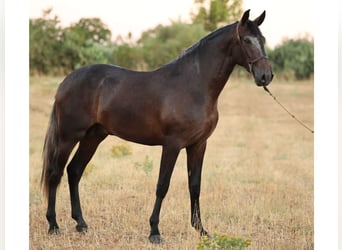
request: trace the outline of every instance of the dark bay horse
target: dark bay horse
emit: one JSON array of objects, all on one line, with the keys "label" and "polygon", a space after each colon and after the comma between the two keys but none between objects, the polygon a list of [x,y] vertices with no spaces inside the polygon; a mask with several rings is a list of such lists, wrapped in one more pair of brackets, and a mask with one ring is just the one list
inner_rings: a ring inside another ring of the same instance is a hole
[{"label": "dark bay horse", "polygon": [[79,147],[67,167],[72,213],[72,217],[77,223],[76,229],[81,232],[87,230],[87,225],[82,215],[78,186],[82,173],[101,142],[110,134],[134,142],[147,145],[162,145],[162,152],[159,176],[156,189],[156,199],[150,221],[151,229],[149,239],[152,243],[159,243],[162,239],[158,228],[161,205],[168,190],[171,177],[177,157],[181,149],[186,148],[187,158],[188,184],[191,203],[191,224],[202,236],[207,234],[201,223],[199,198],[200,194],[202,164],[208,138],[214,130],[218,121],[217,100],[235,65],[241,65],[252,74],[258,86],[267,86],[272,80],[273,76],[271,67],[264,50],[265,40],[258,27],[264,22],[265,12],[253,21],[249,20],[249,9],[243,15],[240,21],[214,31],[196,43],[175,60],[153,71],[147,72],[138,72],[111,65],[93,65],[81,68],[68,75],[60,85],[56,94],[49,125],[44,144],[44,158],[41,182],[48,199],[48,206],[46,216],[49,223],[49,233],[59,233],[59,227],[56,220],[55,204],[56,200],[56,191],[72,150],[79,141]]}]

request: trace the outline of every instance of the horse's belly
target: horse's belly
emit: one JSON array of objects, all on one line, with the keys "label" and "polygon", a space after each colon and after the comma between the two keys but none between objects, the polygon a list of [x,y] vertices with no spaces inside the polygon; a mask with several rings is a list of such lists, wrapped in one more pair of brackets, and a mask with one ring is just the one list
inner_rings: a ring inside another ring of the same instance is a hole
[{"label": "horse's belly", "polygon": [[118,128],[108,132],[112,135],[113,135],[117,136],[125,140],[141,144],[153,146],[151,145],[162,145],[163,143],[163,136],[158,133],[147,128],[143,128],[134,129],[132,126],[130,129],[124,128],[126,129]]},{"label": "horse's belly", "polygon": [[109,134],[114,135],[126,140],[147,145],[164,145],[170,143],[176,144],[182,148],[202,140],[206,140],[213,131],[217,123],[217,111],[213,110],[207,111],[203,108],[195,105],[180,105],[176,102],[170,104],[159,102],[153,102],[147,99],[143,100],[139,98],[134,106],[132,100],[125,102],[112,102],[101,110],[99,114],[99,123],[106,129]]},{"label": "horse's belly", "polygon": [[99,119],[99,123],[106,129],[109,134],[117,136],[123,139],[141,144],[152,145],[159,145],[163,144],[163,135],[161,127],[159,122],[156,116],[146,114],[140,112],[138,113],[125,109],[116,109],[118,110],[104,111],[100,113]]}]

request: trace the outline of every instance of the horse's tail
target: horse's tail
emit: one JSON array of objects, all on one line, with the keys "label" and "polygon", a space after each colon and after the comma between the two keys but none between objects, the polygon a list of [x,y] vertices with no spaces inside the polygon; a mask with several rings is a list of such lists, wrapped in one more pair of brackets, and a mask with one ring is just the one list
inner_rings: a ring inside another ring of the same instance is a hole
[{"label": "horse's tail", "polygon": [[57,130],[58,130],[57,120],[56,113],[56,104],[54,103],[52,110],[51,116],[44,143],[43,152],[43,166],[41,178],[41,186],[43,190],[44,195],[47,196],[50,190],[50,186],[49,184],[52,177],[57,170],[56,168],[58,167],[57,162],[59,142]]}]

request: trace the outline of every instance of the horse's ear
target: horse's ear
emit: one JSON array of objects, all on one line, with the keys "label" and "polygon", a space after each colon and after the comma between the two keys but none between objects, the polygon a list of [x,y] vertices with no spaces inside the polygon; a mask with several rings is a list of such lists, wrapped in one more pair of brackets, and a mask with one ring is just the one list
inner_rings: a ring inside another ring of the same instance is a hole
[{"label": "horse's ear", "polygon": [[257,26],[260,26],[263,22],[265,18],[266,14],[266,11],[262,11],[264,12],[257,18],[253,21]]},{"label": "horse's ear", "polygon": [[250,9],[246,11],[245,11],[240,21],[241,25],[244,25],[248,20],[249,19],[249,15]]}]

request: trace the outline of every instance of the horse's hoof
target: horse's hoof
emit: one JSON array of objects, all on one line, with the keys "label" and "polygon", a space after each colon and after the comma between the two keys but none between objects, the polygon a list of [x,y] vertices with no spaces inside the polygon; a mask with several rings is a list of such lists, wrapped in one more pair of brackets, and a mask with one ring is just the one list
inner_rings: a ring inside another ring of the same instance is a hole
[{"label": "horse's hoof", "polygon": [[206,237],[209,239],[212,239],[211,235],[206,231],[204,230],[202,230],[200,234],[200,236],[201,238]]},{"label": "horse's hoof", "polygon": [[149,239],[152,244],[160,244],[164,242],[163,238],[159,235],[151,235],[150,234]]},{"label": "horse's hoof", "polygon": [[87,232],[87,228],[89,228],[85,225],[77,225],[76,228],[77,231],[81,233],[83,233]]},{"label": "horse's hoof", "polygon": [[58,227],[54,226],[52,227],[50,227],[48,231],[48,234],[53,235],[59,235],[60,233],[60,231]]}]

